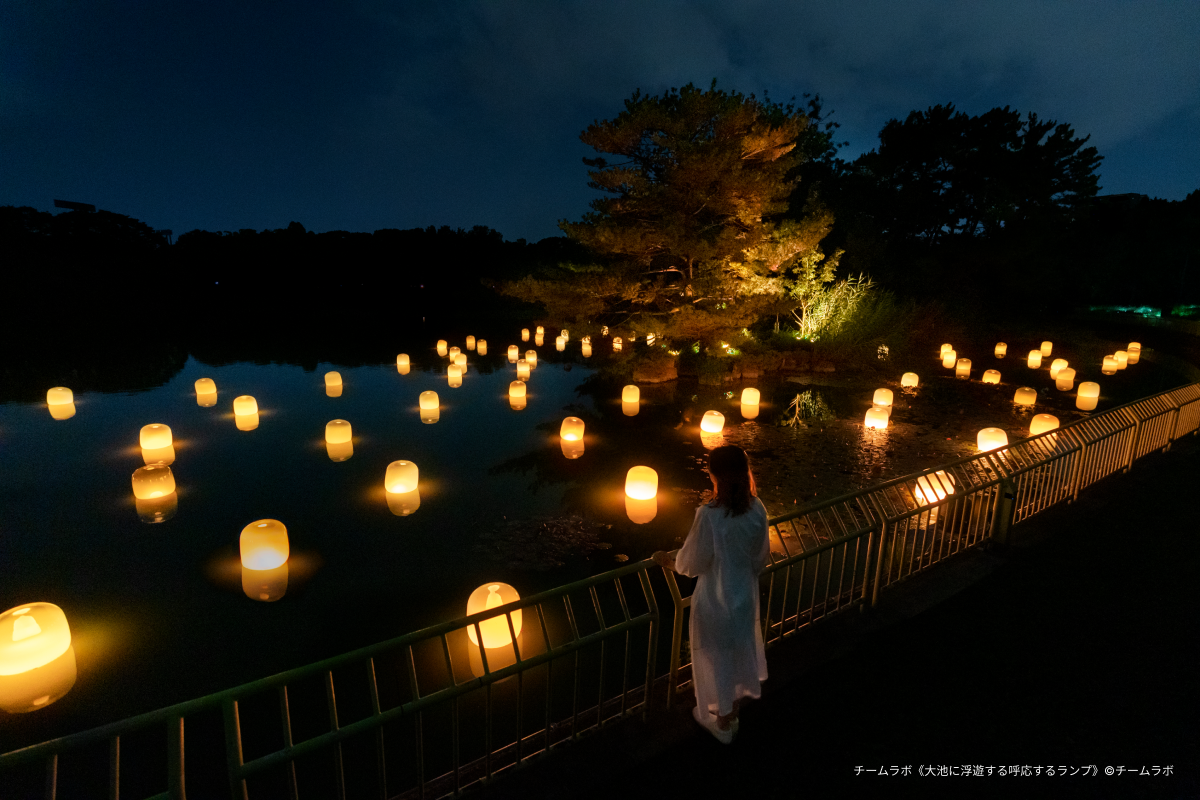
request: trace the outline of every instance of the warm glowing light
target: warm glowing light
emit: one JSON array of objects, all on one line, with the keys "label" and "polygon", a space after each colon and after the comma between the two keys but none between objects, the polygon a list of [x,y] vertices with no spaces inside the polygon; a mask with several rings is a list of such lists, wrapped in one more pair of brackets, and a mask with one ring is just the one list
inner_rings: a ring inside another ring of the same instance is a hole
[{"label": "warm glowing light", "polygon": [[1014,403],[1021,405],[1035,405],[1037,398],[1037,392],[1033,389],[1029,387],[1021,387],[1016,390],[1014,397]]},{"label": "warm glowing light", "polygon": [[514,345],[510,345],[507,352],[509,363],[515,363],[520,358],[518,346]]},{"label": "warm glowing light", "polygon": [[614,352],[620,352],[622,349],[622,341],[621,337],[614,337],[612,341],[613,347]]},{"label": "warm glowing light", "polygon": [[648,346],[654,344],[657,336],[653,333],[649,333],[646,337],[646,343]]},{"label": "warm glowing light", "polygon": [[235,423],[238,430],[245,431],[250,431],[254,430],[259,426],[260,418],[258,412],[247,414],[243,414],[235,415]]},{"label": "warm glowing light", "polygon": [[434,408],[430,409],[419,409],[419,417],[422,423],[427,424],[436,424],[440,419],[440,408]]},{"label": "warm glowing light", "polygon": [[258,412],[258,406],[255,398],[248,395],[236,397],[233,403],[234,414],[239,416],[257,414]]},{"label": "warm glowing light", "polygon": [[742,405],[759,405],[760,401],[760,391],[756,388],[748,387],[743,389],[740,401]]},{"label": "warm glowing light", "polygon": [[525,355],[525,359],[531,370],[536,369],[538,357],[536,350],[531,349],[526,351]]},{"label": "warm glowing light", "polygon": [[476,347],[476,338],[472,335],[467,335],[465,342],[467,350],[474,351]]},{"label": "warm glowing light", "polygon": [[987,369],[982,376],[982,382],[986,384],[999,384],[1001,380],[1001,373],[994,369]]},{"label": "warm glowing light", "polygon": [[[483,647],[489,649],[505,647],[511,644],[513,634],[520,635],[522,626],[522,610],[515,610],[507,614],[502,614],[478,623],[479,632],[483,639]],[[480,586],[469,597],[467,605],[467,615],[471,616],[520,600],[519,594],[513,587],[504,583],[491,583]],[[470,625],[467,630],[470,642],[478,647],[479,643],[475,625]],[[510,633],[509,620],[511,618],[512,628]]]},{"label": "warm glowing light", "polygon": [[393,515],[400,516],[406,516],[410,515],[420,508],[420,493],[419,489],[408,492],[400,493],[386,493],[387,502],[389,509]]},{"label": "warm glowing light", "polygon": [[889,414],[887,408],[873,407],[866,411],[864,423],[865,428],[881,430],[887,428],[889,423]]},{"label": "warm glowing light", "polygon": [[581,441],[584,435],[585,423],[580,418],[571,416],[565,418],[560,427],[560,438],[566,441]]},{"label": "warm glowing light", "polygon": [[140,430],[139,443],[142,449],[155,449],[169,447],[173,444],[172,432],[168,425],[157,423],[144,425]]},{"label": "warm glowing light", "polygon": [[1115,374],[1118,368],[1117,365],[1117,359],[1111,355],[1107,355],[1103,357],[1101,373],[1105,375],[1111,375]]},{"label": "warm glowing light", "polygon": [[339,372],[331,371],[325,374],[324,379],[326,387],[339,387],[343,385],[342,377]]},{"label": "warm glowing light", "polygon": [[410,358],[408,354],[401,353],[397,355],[396,360],[397,369],[406,372],[411,366]]},{"label": "warm glowing light", "polygon": [[656,498],[644,499],[637,499],[626,496],[625,501],[626,510],[628,518],[636,524],[646,524],[652,521],[656,517],[658,508]]},{"label": "warm glowing light", "polygon": [[419,488],[419,468],[414,462],[403,460],[398,460],[389,464],[385,473],[385,488],[387,492],[397,494],[415,491]]},{"label": "warm glowing light", "polygon": [[622,401],[622,411],[625,416],[637,416],[640,410],[640,402],[630,402]]},{"label": "warm glowing light", "polygon": [[565,340],[563,341],[569,341],[569,331],[566,329],[561,329],[559,336]]},{"label": "warm glowing light", "polygon": [[535,331],[536,335],[544,335],[544,326],[537,326]]},{"label": "warm glowing light", "polygon": [[581,343],[581,355],[586,358],[591,357],[592,353],[592,346],[590,342],[585,341]]},{"label": "warm glowing light", "polygon": [[147,465],[169,465],[173,463],[176,455],[173,446],[170,445],[158,448],[142,448],[143,462]]},{"label": "warm glowing light", "polygon": [[447,374],[448,384],[450,388],[457,388],[462,386],[462,370],[459,366],[452,364],[447,367]]},{"label": "warm glowing light", "polygon": [[646,466],[634,466],[628,471],[625,486],[625,492],[628,497],[639,500],[647,500],[657,497],[658,477],[656,470]]},{"label": "warm glowing light", "polygon": [[195,391],[197,395],[206,395],[216,393],[217,389],[215,382],[210,378],[202,378],[195,381],[194,385]]},{"label": "warm glowing light", "polygon": [[251,599],[262,602],[274,602],[282,598],[286,593],[289,574],[289,564],[285,563],[272,569],[253,569],[242,566],[242,585],[244,594]]},{"label": "warm glowing light", "polygon": [[919,505],[925,505],[937,502],[955,493],[953,477],[940,469],[932,474],[917,478],[914,494]]},{"label": "warm glowing light", "polygon": [[0,614],[0,676],[18,675],[38,668],[50,663],[67,651],[71,644],[71,634],[64,612],[56,605],[44,602],[36,602],[17,606]]},{"label": "warm glowing light", "polygon": [[977,444],[979,451],[985,452],[997,449],[1008,445],[1008,440],[1006,432],[1003,429],[992,427],[980,430],[977,436]]},{"label": "warm glowing light", "polygon": [[1056,388],[1061,391],[1070,391],[1073,387],[1074,380],[1076,376],[1076,371],[1070,367],[1060,370],[1056,379]]},{"label": "warm glowing light", "polygon": [[945,353],[954,349],[952,344],[948,343],[943,343],[940,348],[939,353],[939,357],[944,357]]},{"label": "warm glowing light", "polygon": [[1040,354],[1044,357],[1048,357],[1052,354],[1053,344],[1051,341],[1043,341],[1040,346]]},{"label": "warm glowing light", "polygon": [[460,375],[465,373],[467,370],[467,357],[464,352],[453,355],[453,364],[460,368]]},{"label": "warm glowing light", "polygon": [[529,328],[523,328],[521,331],[521,339],[525,342],[529,341],[530,333]]},{"label": "warm glowing light", "polygon": [[956,364],[956,378],[965,379],[969,379],[971,370],[971,359],[959,358]]},{"label": "warm glowing light", "polygon": [[438,340],[436,344],[436,351],[439,356],[446,356],[448,353],[448,344],[446,340]]},{"label": "warm glowing light", "polygon": [[1118,370],[1126,369],[1129,355],[1127,351],[1123,350],[1117,350],[1114,354],[1116,361]]},{"label": "warm glowing light", "polygon": [[343,442],[332,442],[326,441],[326,446],[327,454],[331,461],[338,463],[345,461],[352,457],[354,453],[352,440],[348,440]]},{"label": "warm glowing light", "polygon": [[557,351],[561,352],[565,350],[566,343],[566,339],[561,336],[556,338],[555,346]]},{"label": "warm glowing light", "polygon": [[1007,343],[1001,342],[996,344],[994,352],[997,358],[1005,358],[1007,351]]},{"label": "warm glowing light", "polygon": [[957,363],[957,354],[955,350],[951,349],[944,351],[942,355],[942,365],[946,368],[955,368]]},{"label": "warm glowing light", "polygon": [[623,387],[621,399],[623,403],[637,403],[640,399],[640,390],[638,386],[630,384]]},{"label": "warm glowing light", "polygon": [[585,451],[585,444],[582,439],[570,441],[564,439],[560,439],[560,447],[565,458],[572,460],[582,457]]},{"label": "warm glowing light", "polygon": [[424,391],[419,396],[419,407],[424,410],[438,409],[440,407],[438,395],[435,391]]},{"label": "warm glowing light", "polygon": [[457,357],[462,353],[461,349],[456,346],[448,348],[447,356],[452,363],[456,361]]},{"label": "warm glowing light", "polygon": [[1079,386],[1077,396],[1076,407],[1081,410],[1087,411],[1091,411],[1095,409],[1097,405],[1100,392],[1099,384],[1094,382],[1082,382]]},{"label": "warm glowing light", "polygon": [[47,391],[47,402],[48,406],[63,405],[73,404],[73,393],[71,389],[64,387],[53,387]]},{"label": "warm glowing light", "polygon": [[747,420],[752,420],[758,418],[760,411],[760,404],[746,404],[744,403],[740,405],[740,412],[743,418]]},{"label": "warm glowing light", "polygon": [[919,386],[919,376],[913,372],[905,372],[901,379],[901,386],[907,388],[913,388]]},{"label": "warm glowing light", "polygon": [[348,421],[340,419],[336,419],[327,423],[325,430],[325,439],[327,443],[336,444],[352,441],[352,426]]},{"label": "warm glowing light", "polygon": [[197,405],[201,407],[212,407],[217,404],[218,396],[216,392],[212,392],[210,393],[199,393],[196,395]]},{"label": "warm glowing light", "polygon": [[534,340],[535,346],[543,346],[544,342],[544,338],[543,334],[535,334]]},{"label": "warm glowing light", "polygon": [[246,568],[258,570],[267,570],[276,568],[287,562],[290,554],[290,548],[287,530],[282,522],[272,519],[262,519],[251,523],[242,530],[239,542],[241,563]]},{"label": "warm glowing light", "polygon": [[76,407],[74,403],[50,405],[48,407],[53,419],[58,420],[63,420],[68,419],[74,416],[76,412]]},{"label": "warm glowing light", "polygon": [[526,397],[527,391],[527,386],[525,382],[518,380],[511,382],[509,386],[509,398],[522,398]]},{"label": "warm glowing light", "polygon": [[1027,360],[1027,364],[1029,368],[1034,369],[1040,368],[1042,359],[1042,354],[1040,350],[1031,350],[1028,355]]},{"label": "warm glowing light", "polygon": [[169,495],[176,491],[176,483],[171,470],[169,466],[156,464],[139,467],[132,475],[132,487],[135,498],[147,500]]},{"label": "warm glowing light", "polygon": [[1041,413],[1034,416],[1030,424],[1030,435],[1036,435],[1059,428],[1060,423],[1058,418],[1050,414]]},{"label": "warm glowing light", "polygon": [[891,389],[885,388],[880,388],[875,390],[873,397],[873,405],[883,407],[891,406],[893,402],[893,393]]},{"label": "warm glowing light", "polygon": [[522,381],[527,381],[530,376],[530,365],[528,361],[524,359],[521,359],[516,362],[516,370],[517,378]]},{"label": "warm glowing light", "polygon": [[479,339],[477,342],[476,351],[478,355],[483,356],[487,355],[487,341],[483,339]]},{"label": "warm glowing light", "polygon": [[723,414],[714,410],[710,410],[705,412],[701,421],[700,426],[701,430],[707,433],[716,433],[721,432],[724,426],[725,419]]},{"label": "warm glowing light", "polygon": [[1142,348],[1142,344],[1139,342],[1130,342],[1125,350],[1130,351],[1140,351]]},{"label": "warm glowing light", "polygon": [[1049,370],[1050,378],[1056,380],[1060,371],[1068,366],[1068,361],[1065,359],[1057,358],[1052,361]]},{"label": "warm glowing light", "polygon": [[1132,365],[1139,363],[1141,350],[1140,349],[1127,349],[1127,364]]}]

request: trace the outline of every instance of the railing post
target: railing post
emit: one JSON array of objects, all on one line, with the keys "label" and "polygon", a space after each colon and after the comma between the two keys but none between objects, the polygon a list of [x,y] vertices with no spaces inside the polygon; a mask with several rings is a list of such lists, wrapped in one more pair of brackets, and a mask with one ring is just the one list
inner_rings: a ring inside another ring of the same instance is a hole
[{"label": "railing post", "polygon": [[1069,487],[1071,492],[1071,503],[1077,502],[1079,492],[1083,467],[1086,460],[1087,450],[1087,442],[1081,441],[1079,450],[1076,456]]},{"label": "railing post", "polygon": [[663,569],[674,607],[674,613],[668,683],[667,709],[673,709],[678,681],[678,673],[681,667],[682,630],[684,609],[690,605],[690,598],[684,599],[681,595],[673,570]]},{"label": "railing post", "polygon": [[184,761],[184,718],[181,716],[168,721],[167,729],[168,747],[168,794],[171,800],[186,800]]},{"label": "railing post", "polygon": [[883,562],[888,530],[886,516],[879,507],[876,497],[872,494],[869,498],[868,508],[873,508],[876,514],[876,522],[879,538],[879,542],[877,550],[875,574],[872,583],[872,591],[870,605],[871,609],[876,606],[880,589]]},{"label": "railing post", "polygon": [[1126,473],[1130,471],[1135,460],[1141,433],[1141,421],[1139,417],[1134,416],[1135,422],[1133,430],[1129,439],[1127,451],[1124,458],[1125,464],[1122,471]]},{"label": "railing post", "polygon": [[231,795],[234,800],[248,800],[247,787],[245,779],[241,777],[241,768],[244,762],[238,706],[238,700],[229,700],[222,705],[225,733],[227,766]]},{"label": "railing post", "polygon": [[1175,404],[1172,410],[1173,414],[1172,420],[1169,427],[1170,432],[1166,446],[1163,448],[1163,452],[1169,451],[1172,444],[1176,437],[1180,408],[1178,404]]},{"label": "railing post", "polygon": [[990,534],[993,541],[1002,547],[1008,545],[1008,534],[1011,527],[1016,505],[1015,501],[1016,490],[1011,477],[1004,475],[999,481],[999,495]]}]

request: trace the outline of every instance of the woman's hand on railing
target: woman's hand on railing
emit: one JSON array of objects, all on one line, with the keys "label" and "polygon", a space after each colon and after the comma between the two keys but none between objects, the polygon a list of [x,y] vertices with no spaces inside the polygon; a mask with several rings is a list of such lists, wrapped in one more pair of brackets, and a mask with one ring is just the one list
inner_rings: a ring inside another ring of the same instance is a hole
[{"label": "woman's hand on railing", "polygon": [[656,551],[651,557],[654,562],[664,569],[674,572],[676,568],[675,552]]}]

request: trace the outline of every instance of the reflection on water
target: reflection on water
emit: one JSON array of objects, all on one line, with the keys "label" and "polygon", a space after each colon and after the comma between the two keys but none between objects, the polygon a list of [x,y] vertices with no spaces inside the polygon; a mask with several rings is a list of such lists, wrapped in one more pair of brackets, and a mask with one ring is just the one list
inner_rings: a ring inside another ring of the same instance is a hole
[{"label": "reflection on water", "polygon": [[145,465],[161,465],[168,466],[174,463],[176,455],[173,445],[168,445],[164,447],[150,448],[142,448],[142,454]]},{"label": "reflection on water", "polygon": [[637,416],[640,410],[640,403],[637,401],[626,401],[622,400],[622,413],[626,416],[630,417]]},{"label": "reflection on water", "polygon": [[419,509],[421,500],[419,488],[406,492],[385,492],[389,510],[396,516],[409,516]]},{"label": "reflection on water", "polygon": [[701,430],[700,437],[702,445],[705,449],[710,450],[723,445],[725,441],[724,431],[709,432]]},{"label": "reflection on water", "polygon": [[326,443],[327,454],[331,461],[336,462],[343,462],[353,457],[354,451],[352,439],[341,442],[331,442],[327,440]]},{"label": "reflection on water", "polygon": [[197,405],[201,407],[212,407],[218,404],[218,395],[216,391],[211,392],[203,393],[198,393],[196,396]]},{"label": "reflection on water", "polygon": [[252,569],[242,566],[242,589],[246,596],[253,600],[264,602],[276,602],[285,595],[288,586],[289,568],[286,562],[279,566],[269,569]]},{"label": "reflection on water", "polygon": [[16,675],[0,675],[0,709],[13,714],[26,713],[44,708],[65,696],[75,684],[77,671],[74,647],[69,645],[67,650],[50,662],[34,669]]},{"label": "reflection on water", "polygon": [[585,449],[585,444],[583,439],[575,440],[560,439],[561,451],[565,457],[572,460],[577,459],[584,455]]},{"label": "reflection on water", "polygon": [[339,383],[332,385],[327,384],[325,388],[326,396],[333,398],[341,397],[343,392],[343,386],[339,381]]},{"label": "reflection on water", "polygon": [[259,414],[256,410],[255,412],[246,414],[235,414],[235,420],[237,429],[241,431],[252,431],[258,428],[260,421]]},{"label": "reflection on water", "polygon": [[430,409],[424,408],[420,409],[420,419],[422,423],[431,424],[437,423],[440,419],[440,408],[436,407]]},{"label": "reflection on water", "polygon": [[740,412],[743,418],[747,420],[754,420],[759,416],[760,406],[757,402],[753,404],[742,403],[740,405]]},{"label": "reflection on water", "polygon": [[175,516],[177,512],[178,502],[178,493],[173,491],[166,495],[147,499],[135,498],[135,507],[138,515],[142,522],[153,524],[164,522]]},{"label": "reflection on water", "polygon": [[657,516],[658,508],[658,502],[656,496],[648,499],[639,499],[630,497],[626,494],[625,503],[627,516],[633,522],[639,524],[647,524]]},{"label": "reflection on water", "polygon": [[73,417],[76,413],[76,407],[73,401],[63,404],[54,404],[48,406],[52,418],[56,420],[65,420]]}]

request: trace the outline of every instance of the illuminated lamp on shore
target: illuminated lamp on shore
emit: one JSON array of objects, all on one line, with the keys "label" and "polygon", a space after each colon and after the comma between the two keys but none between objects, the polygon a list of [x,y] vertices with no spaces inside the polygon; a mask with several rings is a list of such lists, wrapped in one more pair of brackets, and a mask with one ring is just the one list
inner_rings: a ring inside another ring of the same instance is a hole
[{"label": "illuminated lamp on shore", "polygon": [[944,350],[942,354],[942,364],[944,368],[955,368],[957,363],[957,354],[954,349]]},{"label": "illuminated lamp on shore", "polygon": [[1044,357],[1049,357],[1052,353],[1053,347],[1053,343],[1050,341],[1043,341],[1040,346],[1040,354]]},{"label": "illuminated lamp on shore", "polygon": [[620,352],[622,349],[622,341],[621,337],[613,337],[612,343],[614,352]]},{"label": "illuminated lamp on shore", "polygon": [[438,340],[436,344],[436,351],[439,356],[446,356],[448,353],[448,344],[446,340]]},{"label": "illuminated lamp on shore", "polygon": [[1117,369],[1117,361],[1115,357],[1111,355],[1107,355],[1103,357],[1101,373],[1105,375],[1112,375],[1116,373]]},{"label": "illuminated lamp on shore", "polygon": [[531,349],[526,351],[525,355],[525,359],[531,370],[536,369],[537,365],[538,357],[537,351]]},{"label": "illuminated lamp on shore", "polygon": [[1000,448],[1008,445],[1008,440],[1006,432],[1003,429],[992,427],[981,429],[977,436],[977,446],[980,452],[986,452]]},{"label": "illuminated lamp on shore", "polygon": [[47,706],[64,696],[73,686],[77,677],[75,656],[71,641],[70,629],[63,611],[56,605],[43,601],[16,606],[0,614],[0,708],[11,714],[31,712]]},{"label": "illuminated lamp on shore", "polygon": [[901,382],[901,386],[904,388],[915,388],[919,386],[919,376],[913,372],[907,372],[902,375]]},{"label": "illuminated lamp on shore", "polygon": [[194,382],[195,391],[197,395],[205,395],[214,394],[218,391],[215,382],[210,378],[200,378]]},{"label": "illuminated lamp on shore", "polygon": [[[506,647],[512,643],[512,634],[520,636],[522,625],[522,611],[518,609],[506,614],[501,614],[478,623],[478,631],[482,636],[484,649],[492,649]],[[504,583],[489,583],[479,587],[469,596],[467,604],[467,617],[520,600],[519,594],[513,587]],[[476,627],[473,623],[467,629],[468,637],[472,644],[478,646],[480,642],[476,631]],[[509,623],[510,618],[512,627],[510,632]]]},{"label": "illuminated lamp on shore", "polygon": [[1076,371],[1072,368],[1067,367],[1059,371],[1056,381],[1056,388],[1061,391],[1069,391],[1073,388],[1074,380],[1076,376]]},{"label": "illuminated lamp on shore", "polygon": [[172,432],[169,426],[159,423],[144,425],[140,430],[139,439],[140,447],[144,449],[155,449],[173,446]]},{"label": "illuminated lamp on shore", "polygon": [[866,429],[871,429],[882,430],[887,428],[889,423],[889,413],[887,408],[877,407],[873,407],[867,410],[864,421],[864,425]]},{"label": "illuminated lamp on shore", "polygon": [[472,335],[467,335],[465,342],[467,350],[475,351],[476,347],[476,338]]},{"label": "illuminated lamp on shore", "polygon": [[885,388],[880,388],[875,390],[873,397],[873,404],[878,407],[888,407],[892,405],[894,397],[892,390]]},{"label": "illuminated lamp on shore", "polygon": [[261,602],[274,602],[280,600],[286,594],[289,574],[289,565],[285,563],[272,569],[265,569],[261,570],[242,567],[242,586],[244,594],[251,599]]},{"label": "illuminated lamp on shore", "polygon": [[994,353],[996,358],[1005,358],[1007,351],[1007,343],[1001,342],[998,342],[995,347]]},{"label": "illuminated lamp on shore", "polygon": [[487,341],[483,339],[479,339],[477,342],[476,351],[478,355],[483,356],[487,355]]},{"label": "illuminated lamp on shore", "polygon": [[623,387],[621,398],[623,403],[638,403],[640,400],[640,390],[638,386],[631,384]]},{"label": "illuminated lamp on shore", "polygon": [[585,341],[581,343],[581,355],[586,358],[591,357],[592,353],[592,346],[590,342]]},{"label": "illuminated lamp on shore", "polygon": [[510,345],[507,352],[508,360],[512,363],[516,363],[520,357],[519,350],[518,346],[514,345]]},{"label": "illuminated lamp on shore", "polygon": [[340,444],[352,441],[352,426],[348,421],[340,419],[336,419],[327,423],[325,427],[325,442],[332,444]]},{"label": "illuminated lamp on shore", "polygon": [[1037,369],[1041,367],[1042,355],[1041,350],[1031,350],[1028,355],[1027,360],[1027,366],[1032,369]]},{"label": "illuminated lamp on shore", "polygon": [[1019,387],[1015,392],[1013,402],[1019,405],[1031,406],[1036,404],[1037,396],[1037,392],[1033,389],[1029,387]]},{"label": "illuminated lamp on shore", "polygon": [[565,341],[569,342],[569,329],[561,329],[559,336]]},{"label": "illuminated lamp on shore", "polygon": [[701,431],[708,433],[718,433],[723,430],[725,419],[723,413],[713,410],[708,410],[703,416],[700,425]]},{"label": "illuminated lamp on shore", "polygon": [[1100,390],[1099,384],[1092,382],[1082,382],[1079,386],[1077,396],[1076,407],[1081,410],[1088,411],[1094,410],[1097,407]]},{"label": "illuminated lamp on shore", "polygon": [[524,381],[528,381],[530,374],[530,363],[525,359],[521,359],[516,362],[516,373],[518,380]]},{"label": "illuminated lamp on shore", "polygon": [[521,331],[521,340],[524,342],[528,342],[530,337],[530,332],[528,328],[523,328]]},{"label": "illuminated lamp on shore", "polygon": [[561,352],[565,350],[566,343],[566,339],[561,336],[556,338],[555,346],[557,351]]},{"label": "illuminated lamp on shore", "polygon": [[938,502],[955,493],[953,477],[941,469],[932,474],[919,477],[914,488],[914,497],[919,505],[926,505]]},{"label": "illuminated lamp on shore", "polygon": [[565,441],[580,441],[584,438],[585,424],[579,417],[568,416],[564,419],[560,427],[560,438]]},{"label": "illuminated lamp on shore", "polygon": [[1140,355],[1142,348],[1141,344],[1138,342],[1130,342],[1126,349],[1128,356],[1127,364],[1137,364],[1140,359]]},{"label": "illuminated lamp on shore", "polygon": [[419,467],[413,462],[405,460],[397,460],[389,464],[385,472],[385,490],[392,494],[405,494],[419,489]]},{"label": "illuminated lamp on shore", "polygon": [[1114,354],[1116,361],[1118,370],[1122,370],[1126,369],[1128,361],[1128,352],[1124,350],[1117,350]]},{"label": "illuminated lamp on shore", "polygon": [[1001,380],[1001,374],[998,370],[992,369],[987,369],[982,376],[982,382],[986,384],[999,384]]},{"label": "illuminated lamp on shore", "polygon": [[236,398],[233,403],[233,409],[236,416],[256,415],[258,412],[258,406],[256,400],[253,396],[244,395]]},{"label": "illuminated lamp on shore", "polygon": [[1060,422],[1058,418],[1050,414],[1041,413],[1034,416],[1030,424],[1030,434],[1034,436],[1059,428]]},{"label": "illuminated lamp on shore", "polygon": [[447,372],[448,386],[451,388],[457,388],[462,386],[462,372],[459,366],[452,364],[447,367]]},{"label": "illuminated lamp on shore", "polygon": [[150,465],[141,467],[134,471],[131,479],[133,492],[136,499],[149,500],[170,495],[176,491],[176,483],[172,472],[169,466],[161,465]]},{"label": "illuminated lamp on shore", "polygon": [[1066,359],[1056,358],[1052,362],[1049,368],[1050,378],[1056,380],[1059,372],[1068,366],[1068,362]]},{"label": "illuminated lamp on shore", "polygon": [[286,526],[278,520],[270,519],[262,519],[251,523],[243,528],[239,540],[240,559],[243,566],[249,569],[260,570],[267,570],[276,568],[287,562],[290,554],[290,546]]},{"label": "illuminated lamp on shore", "polygon": [[970,379],[971,365],[972,363],[970,359],[962,358],[956,362],[956,378],[963,379]]},{"label": "illuminated lamp on shore", "polygon": [[333,371],[325,373],[324,380],[326,387],[341,387],[343,384],[342,378],[339,372]]}]

